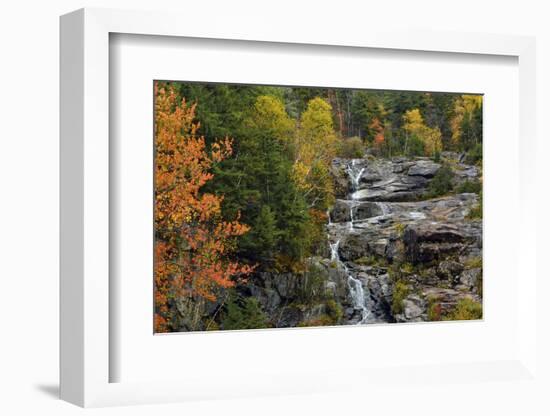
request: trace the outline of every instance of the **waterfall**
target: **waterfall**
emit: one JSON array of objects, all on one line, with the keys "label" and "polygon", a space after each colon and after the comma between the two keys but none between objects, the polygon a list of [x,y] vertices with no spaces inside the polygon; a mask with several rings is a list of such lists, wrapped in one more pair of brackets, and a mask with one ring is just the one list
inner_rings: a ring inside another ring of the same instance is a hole
[{"label": "waterfall", "polygon": [[356,191],[359,185],[359,183],[360,179],[364,172],[365,168],[366,167],[362,167],[359,171],[356,171],[355,167],[356,163],[356,159],[352,159],[351,164],[347,164],[346,169],[346,171],[350,179],[352,186],[352,191]]},{"label": "waterfall", "polygon": [[338,253],[338,249],[340,241],[339,239],[336,243],[330,243],[329,241],[329,244],[331,252],[331,261],[341,262],[340,261],[339,255]]},{"label": "waterfall", "polygon": [[338,250],[339,248],[340,240],[338,240],[334,243],[329,243],[331,254],[331,261],[334,261],[343,268],[346,274],[348,286],[353,304],[354,308],[361,311],[361,320],[357,323],[358,325],[367,323],[370,314],[367,305],[367,300],[362,283],[359,279],[354,278],[345,264],[340,258]]},{"label": "waterfall", "polygon": [[[338,266],[342,268],[346,275],[348,288],[353,307],[357,311],[361,311],[361,318],[356,324],[363,324],[367,323],[371,315],[368,306],[368,293],[366,294],[361,280],[354,277],[340,257],[339,252],[340,239],[331,244],[331,234],[329,230],[328,237],[332,263],[336,262]],[[362,168],[357,169],[357,159],[353,159],[346,166],[346,172],[349,178],[351,185],[351,194],[358,189],[360,180],[365,170],[364,163]],[[348,195],[348,203],[350,203],[350,220],[347,225],[349,232],[353,231],[354,227],[356,202],[354,201],[352,196]],[[329,226],[332,225],[329,209],[327,212]],[[387,207],[380,206],[382,212],[387,214]]]}]

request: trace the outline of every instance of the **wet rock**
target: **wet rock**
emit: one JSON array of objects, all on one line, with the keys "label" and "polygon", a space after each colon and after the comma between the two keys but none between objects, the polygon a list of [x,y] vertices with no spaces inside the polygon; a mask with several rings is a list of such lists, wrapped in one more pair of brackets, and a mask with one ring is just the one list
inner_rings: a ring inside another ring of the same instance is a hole
[{"label": "wet rock", "polygon": [[365,257],[372,253],[369,247],[370,235],[363,233],[359,234],[354,234],[348,235],[345,239],[340,245],[340,255],[343,261],[352,261],[360,258]]},{"label": "wet rock", "polygon": [[393,318],[391,312],[392,295],[393,293],[392,287],[390,280],[389,273],[378,271],[373,273],[364,275],[365,284],[369,294],[371,306],[370,308],[374,318],[386,322],[392,322]]},{"label": "wet rock", "polygon": [[348,201],[340,200],[336,200],[336,201],[330,213],[331,221],[334,222],[347,222],[351,221],[350,206],[351,206]]}]

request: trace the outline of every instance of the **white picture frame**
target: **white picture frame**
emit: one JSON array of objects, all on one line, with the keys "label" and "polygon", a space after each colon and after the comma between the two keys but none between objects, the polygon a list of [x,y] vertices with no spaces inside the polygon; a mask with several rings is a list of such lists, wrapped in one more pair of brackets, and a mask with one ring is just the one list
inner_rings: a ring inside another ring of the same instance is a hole
[{"label": "white picture frame", "polygon": [[[84,407],[190,400],[204,398],[250,396],[266,394],[321,392],[349,388],[340,382],[320,382],[318,374],[299,373],[271,375],[260,380],[241,381],[230,388],[212,380],[184,379],[180,381],[110,382],[110,364],[117,358],[110,349],[110,306],[109,211],[110,164],[109,151],[109,35],[115,33],[257,42],[276,42],[282,44],[329,45],[336,47],[370,48],[464,54],[503,55],[517,58],[519,69],[519,114],[520,214],[519,236],[517,246],[518,266],[524,273],[517,294],[519,328],[517,353],[504,360],[456,364],[452,362],[424,366],[420,361],[415,371],[421,382],[428,382],[445,371],[466,381],[471,373],[482,373],[491,379],[537,380],[536,346],[536,288],[535,251],[531,246],[536,239],[536,217],[528,212],[534,194],[530,180],[536,167],[535,134],[535,39],[528,37],[463,33],[435,33],[428,31],[403,31],[390,27],[385,31],[361,28],[330,34],[313,26],[307,31],[289,28],[282,32],[274,24],[247,28],[245,20],[236,34],[233,22],[220,21],[209,27],[188,19],[182,27],[184,17],[176,14],[98,9],[83,9],[61,17],[61,314],[60,358],[61,362],[61,398]],[[400,377],[409,370],[382,368],[372,372],[365,385],[384,378],[383,373]],[[329,378],[340,380],[351,370],[344,368],[328,373]],[[481,382],[475,378],[470,382]]]}]

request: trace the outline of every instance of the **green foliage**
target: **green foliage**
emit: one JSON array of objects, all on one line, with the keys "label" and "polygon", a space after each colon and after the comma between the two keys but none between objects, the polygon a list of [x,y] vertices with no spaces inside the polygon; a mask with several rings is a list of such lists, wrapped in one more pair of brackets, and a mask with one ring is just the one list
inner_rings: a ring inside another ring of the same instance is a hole
[{"label": "green foliage", "polygon": [[312,222],[304,197],[293,181],[293,162],[289,154],[289,150],[294,124],[285,112],[283,104],[277,97],[258,95],[241,122],[241,136],[235,139],[235,156],[215,166],[213,180],[208,188],[209,192],[224,196],[223,217],[228,220],[233,220],[240,216],[241,221],[251,226],[251,231],[240,238],[238,242],[238,255],[261,268],[271,268],[281,253],[286,257],[285,267],[289,268],[295,263],[301,262],[310,252],[312,244],[310,231]]},{"label": "green foliage", "polygon": [[465,158],[465,162],[469,164],[476,164],[480,165],[482,161],[482,153],[483,147],[481,143],[477,143],[468,151]]},{"label": "green foliage", "polygon": [[333,299],[330,299],[326,302],[327,314],[332,320],[332,323],[335,324],[341,323],[340,322],[343,317],[343,307]]},{"label": "green foliage", "polygon": [[453,184],[452,180],[454,175],[452,170],[448,164],[444,163],[437,172],[431,181],[428,186],[428,197],[432,198],[444,195],[451,191],[453,188]]},{"label": "green foliage", "polygon": [[469,298],[464,298],[459,301],[454,309],[443,317],[443,320],[451,321],[452,320],[475,320],[482,319],[482,307],[481,303],[475,301]]},{"label": "green foliage", "polygon": [[413,265],[410,263],[403,263],[400,267],[400,271],[405,274],[410,274],[414,273],[415,270]]},{"label": "green foliage", "polygon": [[409,157],[420,156],[424,155],[424,144],[421,139],[414,135],[412,135],[409,139],[404,151],[405,155]]},{"label": "green foliage", "polygon": [[[201,125],[197,133],[204,135],[208,145],[225,136],[233,138],[233,156],[212,167],[213,177],[202,190],[223,197],[222,218],[226,221],[238,220],[252,229],[237,240],[237,256],[250,264],[256,264],[258,270],[275,268],[280,271],[303,270],[305,258],[320,251],[324,242],[323,223],[319,216],[334,200],[333,182],[329,170],[330,162],[337,152],[340,157],[352,158],[364,156],[365,144],[379,155],[391,157],[400,155],[415,156],[430,154],[437,160],[441,150],[458,149],[467,152],[466,160],[473,164],[481,161],[481,97],[401,91],[377,91],[318,88],[253,86],[224,84],[168,82],[191,104],[196,104],[196,116]],[[437,177],[431,186],[432,197],[449,191],[446,179]],[[481,207],[470,214],[472,218],[480,218]],[[456,133],[457,141],[453,142],[450,137]]]},{"label": "green foliage", "polygon": [[370,255],[368,256],[364,256],[355,260],[354,262],[359,265],[370,266],[380,267],[384,267],[387,266],[387,261],[384,257],[380,257],[375,255]]},{"label": "green foliage", "polygon": [[263,205],[253,225],[249,234],[242,238],[241,247],[245,248],[249,248],[256,251],[256,258],[269,262],[273,258],[273,254],[277,246],[281,233],[281,232],[277,227],[275,215],[272,209],[267,205]]},{"label": "green foliage", "polygon": [[410,290],[409,286],[405,283],[401,281],[397,281],[394,286],[393,291],[392,304],[391,308],[392,310],[392,314],[395,315],[399,314],[403,312],[403,300],[410,294]]},{"label": "green foliage", "polygon": [[458,193],[480,193],[482,189],[482,185],[480,181],[470,181],[468,180],[464,182],[457,186],[456,191]]},{"label": "green foliage", "polygon": [[257,299],[252,297],[244,298],[233,293],[230,297],[229,301],[226,306],[226,310],[220,326],[225,330],[246,329],[255,329],[266,328],[269,326],[267,316],[262,310],[260,305]]},{"label": "green foliage", "polygon": [[361,138],[357,137],[351,137],[340,141],[337,152],[337,156],[343,158],[348,158],[350,159],[363,157],[365,152],[365,147]]}]

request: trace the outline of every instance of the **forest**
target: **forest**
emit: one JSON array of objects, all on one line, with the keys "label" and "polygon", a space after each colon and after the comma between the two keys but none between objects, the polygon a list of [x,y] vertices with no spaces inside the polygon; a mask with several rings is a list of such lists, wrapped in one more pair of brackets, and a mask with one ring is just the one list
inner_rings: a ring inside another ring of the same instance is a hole
[{"label": "forest", "polygon": [[[155,259],[154,282],[155,291],[154,332],[334,325],[415,320],[480,319],[481,313],[482,95],[449,93],[318,88],[156,81],[154,85],[155,113]],[[417,317],[409,318],[406,307],[419,313]],[[438,229],[434,229],[433,218],[438,218]],[[454,213],[459,205],[463,216]],[[386,241],[382,251],[377,246]]]}]

